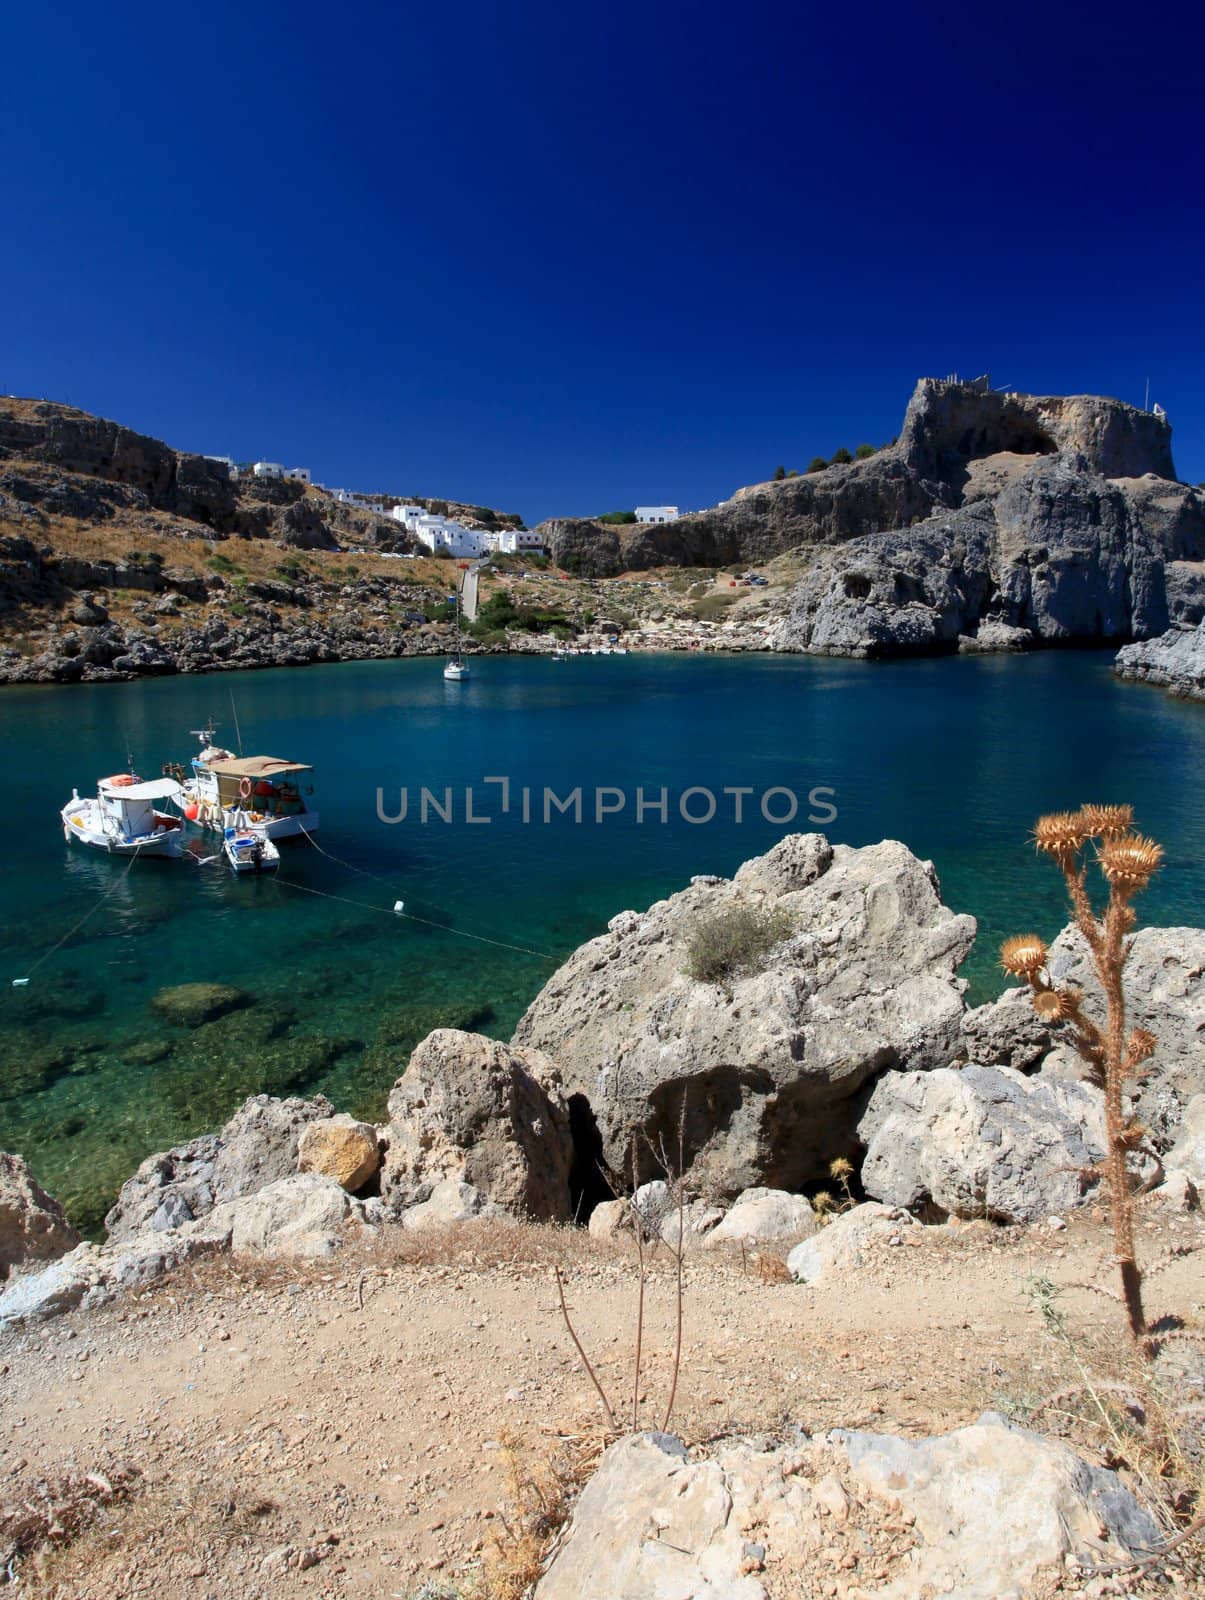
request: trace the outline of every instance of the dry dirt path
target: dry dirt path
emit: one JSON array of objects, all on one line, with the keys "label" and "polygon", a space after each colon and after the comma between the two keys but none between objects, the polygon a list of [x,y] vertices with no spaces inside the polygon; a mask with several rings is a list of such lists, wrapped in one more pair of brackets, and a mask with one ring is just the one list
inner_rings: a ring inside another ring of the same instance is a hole
[{"label": "dry dirt path", "polygon": [[[7,1499],[41,1474],[134,1464],[142,1485],[107,1541],[89,1538],[57,1570],[60,1595],[127,1597],[412,1596],[426,1583],[452,1586],[480,1554],[507,1503],[507,1437],[534,1453],[599,1432],[600,1412],[560,1318],[550,1263],[562,1264],[572,1318],[625,1422],[630,1417],[635,1291],[632,1246],[597,1242],[584,1234],[496,1224],[455,1229],[436,1239],[400,1235],[368,1256],[352,1252],[318,1268],[218,1261],[91,1313],[79,1312],[0,1338],[0,1494]],[[1067,1356],[1044,1331],[1026,1284],[1036,1273],[1068,1285],[1083,1279],[1108,1245],[1101,1222],[1083,1219],[1062,1232],[968,1226],[909,1230],[909,1244],[881,1251],[837,1288],[817,1290],[762,1279],[739,1259],[695,1256],[687,1271],[685,1345],[673,1429],[692,1443],[732,1431],[848,1425],[923,1433],[964,1424],[989,1407],[1034,1401],[1067,1381]],[[673,1276],[666,1261],[656,1266],[648,1297],[641,1426],[659,1426],[669,1381],[674,1305]],[[1201,1257],[1175,1263],[1161,1281],[1161,1295],[1179,1311],[1204,1316]],[[1065,1304],[1089,1345],[1111,1317],[1107,1302],[1070,1288]],[[1148,1251],[1201,1233],[1200,1221],[1158,1218],[1143,1224]]]}]

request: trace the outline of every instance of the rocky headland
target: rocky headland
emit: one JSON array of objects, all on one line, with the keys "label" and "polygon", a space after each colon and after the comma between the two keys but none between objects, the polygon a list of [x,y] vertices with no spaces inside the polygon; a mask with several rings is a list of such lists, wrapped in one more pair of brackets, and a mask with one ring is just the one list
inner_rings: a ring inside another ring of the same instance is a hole
[{"label": "rocky headland", "polygon": [[1125,646],[1117,654],[1115,669],[1120,677],[1161,687],[1182,698],[1205,700],[1205,621],[1198,621],[1195,627],[1186,622],[1152,639]]},{"label": "rocky headland", "polygon": [[[418,1454],[428,1391],[467,1434],[499,1429],[494,1316],[529,1350],[542,1338],[525,1276],[559,1262],[586,1334],[619,1341],[615,1294],[638,1227],[647,1237],[651,1329],[671,1326],[676,1259],[700,1302],[682,1390],[694,1445],[637,1427],[609,1446],[551,1553],[546,1528],[529,1580],[540,1600],[645,1597],[664,1579],[676,1593],[768,1600],[839,1577],[824,1593],[842,1596],[1038,1595],[1049,1578],[1129,1561],[1161,1536],[1135,1480],[1089,1462],[1066,1443],[984,1412],[990,1387],[891,1427],[891,1385],[805,1429],[783,1422],[782,1399],[833,1316],[862,1319],[837,1337],[868,1352],[871,1373],[893,1372],[892,1346],[913,1315],[940,1346],[953,1325],[1027,1374],[1034,1368],[1032,1329],[1005,1333],[1021,1269],[1085,1268],[1103,1219],[1104,1105],[1056,1023],[1043,1022],[1020,989],[970,1009],[958,974],[976,925],[944,905],[933,868],[893,840],[855,850],[814,834],[790,836],[729,879],[701,878],[643,912],[624,911],[548,980],[508,1042],[437,1027],[401,1062],[383,1123],[361,1122],[321,1098],[253,1096],[217,1131],[148,1157],[121,1188],[100,1241],[83,1241],[17,1155],[0,1159],[0,1353],[26,1419],[52,1400],[43,1373],[68,1334],[95,1355],[77,1456],[104,1405],[104,1436],[149,1449],[176,1474],[255,1460],[255,1427],[236,1445],[230,1420],[199,1425],[209,1405],[245,1412],[241,1373],[254,1374],[258,1410],[318,1417],[326,1447],[306,1466],[306,1430],[282,1435],[280,1467],[302,1505],[325,1495],[327,1455],[344,1485],[341,1512],[287,1527],[245,1586],[230,1545],[166,1540],[148,1560],[186,1594],[185,1572],[227,1574],[230,1594],[276,1593],[310,1569],[378,1575],[394,1561],[415,1577],[479,1561],[468,1460],[440,1491],[449,1508],[390,1556],[359,1409],[381,1403],[371,1374],[396,1364],[394,1317],[425,1330],[402,1375]],[[1126,970],[1131,1022],[1158,1037],[1134,1102],[1133,1179],[1149,1197],[1145,1232],[1174,1244],[1178,1292],[1191,1300],[1198,1193],[1205,1180],[1205,929],[1141,929]],[[164,1359],[143,1348],[152,1303],[201,1345],[206,1395],[188,1403],[180,1443],[139,1421],[136,1396]],[[195,1024],[250,997],[190,984],[161,991],[157,1009]],[[699,936],[738,925],[757,938],[730,970],[699,975]],[[1066,929],[1049,951],[1050,972],[1094,1004],[1082,937]],[[781,1372],[766,1318],[792,1315],[784,1295],[806,1296],[804,1346],[795,1331]],[[339,1349],[339,1416],[319,1393],[289,1394],[300,1361],[311,1385]],[[743,1389],[741,1363],[764,1359],[775,1425]],[[741,1389],[720,1432],[706,1417],[719,1370]],[[489,1311],[465,1326],[445,1302],[455,1290]],[[405,1524],[439,1476],[408,1478]],[[570,1348],[556,1359],[558,1406],[574,1371]],[[514,1398],[554,1391],[527,1375]]]},{"label": "rocky headland", "polygon": [[805,557],[803,574],[770,641],[773,649],[859,657],[881,657],[1152,637],[1195,611],[1205,596],[1205,495],[1176,480],[1168,421],[1117,401],[1093,396],[1047,397],[996,393],[978,385],[923,379],[912,394],[898,440],[864,460],[741,490],[721,506],[655,528],[566,520],[542,524],[549,550],[570,570],[604,575],[674,563],[692,566],[765,561],[793,549]]}]

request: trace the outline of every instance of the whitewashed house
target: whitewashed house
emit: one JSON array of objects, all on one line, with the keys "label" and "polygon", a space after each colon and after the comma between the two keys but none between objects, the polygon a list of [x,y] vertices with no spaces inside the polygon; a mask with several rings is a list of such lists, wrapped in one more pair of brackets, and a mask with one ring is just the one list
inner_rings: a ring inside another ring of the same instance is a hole
[{"label": "whitewashed house", "polygon": [[670,505],[635,507],[636,522],[644,524],[664,524],[678,520],[680,513],[678,506]]},{"label": "whitewashed house", "polygon": [[253,475],[258,478],[265,479],[280,480],[284,478],[285,472],[282,464],[264,461],[256,461],[253,466]]},{"label": "whitewashed house", "polygon": [[544,547],[541,535],[529,530],[502,529],[486,532],[483,537],[487,548],[499,554],[516,554],[521,553],[544,554]]},{"label": "whitewashed house", "polygon": [[419,542],[434,553],[445,552],[453,557],[463,559],[475,559],[487,553],[487,547],[483,533],[479,530],[467,528],[449,519],[423,512],[412,529]]},{"label": "whitewashed house", "polygon": [[307,484],[311,483],[311,476],[310,469],[299,467],[294,467],[286,471],[284,475],[288,480],[303,482]]}]

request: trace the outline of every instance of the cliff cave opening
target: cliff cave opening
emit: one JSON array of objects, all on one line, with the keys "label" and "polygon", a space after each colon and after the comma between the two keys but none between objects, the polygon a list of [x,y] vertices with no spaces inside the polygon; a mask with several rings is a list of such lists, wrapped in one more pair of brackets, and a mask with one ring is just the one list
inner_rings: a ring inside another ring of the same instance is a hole
[{"label": "cliff cave opening", "polygon": [[568,1104],[573,1155],[569,1178],[571,1203],[574,1222],[584,1226],[597,1205],[616,1197],[608,1180],[601,1135],[590,1103],[584,1094],[578,1093],[569,1097]]}]

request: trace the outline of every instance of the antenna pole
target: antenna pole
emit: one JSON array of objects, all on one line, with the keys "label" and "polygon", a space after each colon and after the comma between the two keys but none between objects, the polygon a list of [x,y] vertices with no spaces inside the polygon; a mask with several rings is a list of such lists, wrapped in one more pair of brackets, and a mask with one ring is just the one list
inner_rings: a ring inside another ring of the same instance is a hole
[{"label": "antenna pole", "polygon": [[1145,400],[1144,409],[1149,411],[1150,407],[1150,382],[1149,377],[1146,379]]}]

